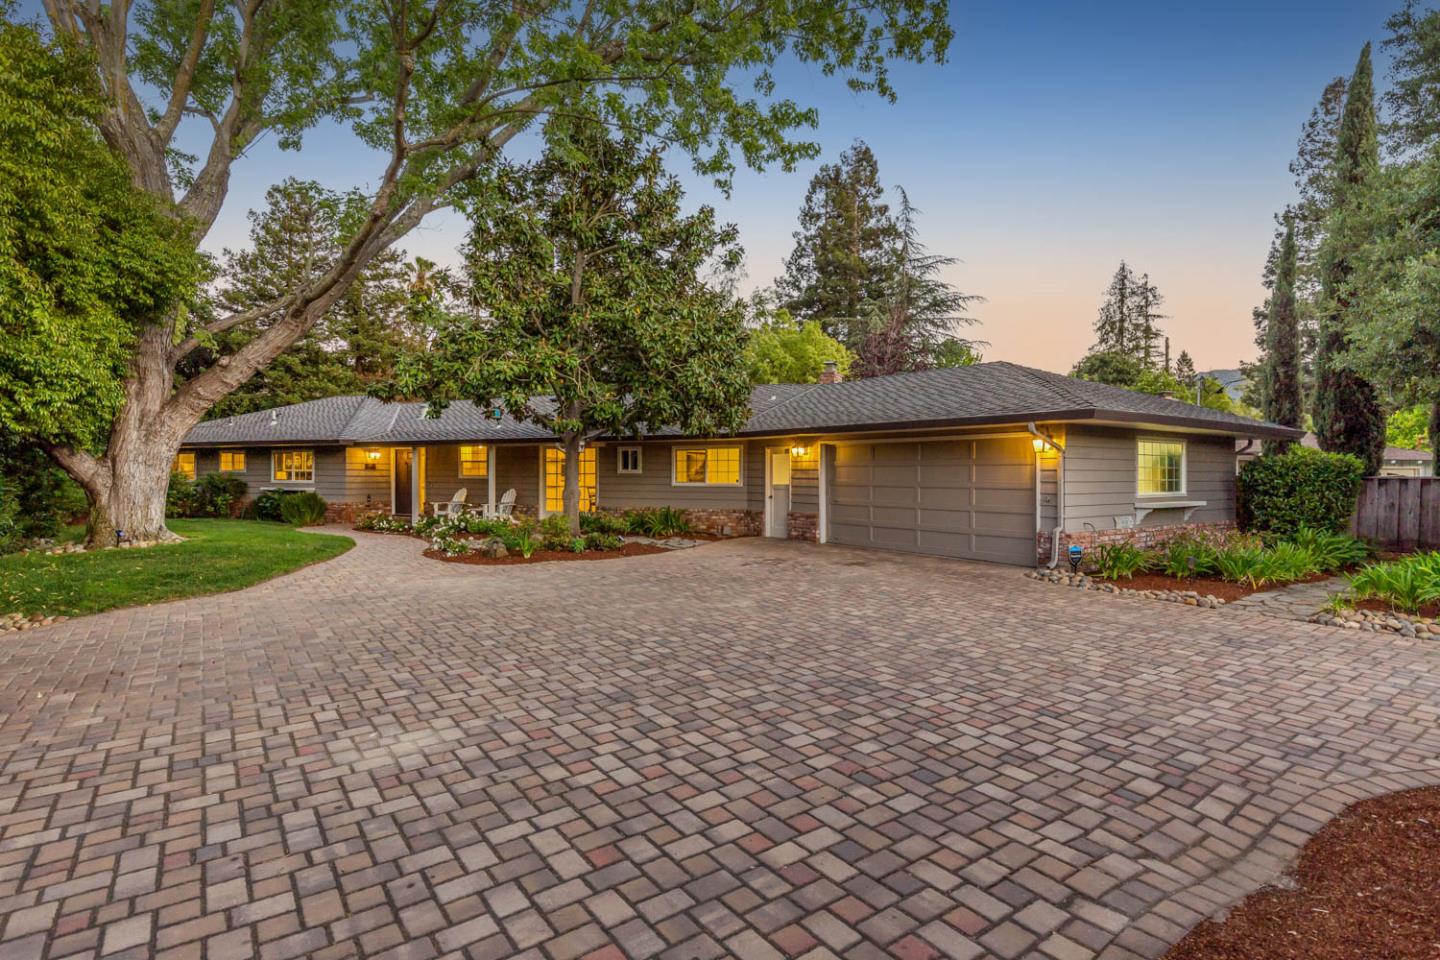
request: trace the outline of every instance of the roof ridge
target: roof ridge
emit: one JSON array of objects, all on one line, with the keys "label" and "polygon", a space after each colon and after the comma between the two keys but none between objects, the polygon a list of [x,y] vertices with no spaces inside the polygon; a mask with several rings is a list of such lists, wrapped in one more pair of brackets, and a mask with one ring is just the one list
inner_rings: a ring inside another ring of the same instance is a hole
[{"label": "roof ridge", "polygon": [[[1056,374],[1007,361],[995,361],[999,363],[1003,363],[1023,373],[1043,386],[1057,394],[1063,399],[1080,407],[1094,406],[1093,402],[1069,391],[1068,386],[1063,381],[1069,379],[1063,375]],[[1061,379],[1061,383],[1052,382],[1051,377]]]}]

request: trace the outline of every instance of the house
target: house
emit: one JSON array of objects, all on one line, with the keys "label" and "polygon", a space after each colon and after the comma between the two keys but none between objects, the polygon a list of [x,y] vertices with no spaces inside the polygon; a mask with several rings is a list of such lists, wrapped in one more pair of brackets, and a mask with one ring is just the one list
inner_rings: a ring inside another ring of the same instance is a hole
[{"label": "house", "polygon": [[[1434,475],[1434,457],[1432,451],[1386,446],[1378,476],[1417,477]],[[1237,446],[1237,470],[1245,463],[1259,455],[1259,446],[1240,441]],[[1306,433],[1300,442],[1305,446],[1314,449],[1319,449],[1318,439],[1314,433]]]},{"label": "house", "polygon": [[[1180,402],[1002,362],[841,382],[833,373],[823,383],[761,385],[752,390],[748,423],[735,435],[690,439],[668,429],[640,437],[602,437],[585,446],[580,467],[583,511],[669,506],[685,510],[696,527],[719,533],[763,535],[1020,564],[1051,558],[1053,533],[1061,533],[1059,546],[1128,538],[1150,543],[1197,524],[1233,524],[1236,437],[1294,438],[1299,431]],[[464,487],[471,502],[491,501],[513,487],[518,512],[541,515],[562,510],[564,455],[548,432],[498,411],[458,402],[432,418],[421,403],[385,403],[363,396],[341,396],[200,423],[183,442],[180,466],[192,473],[221,471],[243,476],[252,494],[266,488],[313,489],[329,502],[332,519],[347,520],[366,512],[386,511],[417,518]]]}]

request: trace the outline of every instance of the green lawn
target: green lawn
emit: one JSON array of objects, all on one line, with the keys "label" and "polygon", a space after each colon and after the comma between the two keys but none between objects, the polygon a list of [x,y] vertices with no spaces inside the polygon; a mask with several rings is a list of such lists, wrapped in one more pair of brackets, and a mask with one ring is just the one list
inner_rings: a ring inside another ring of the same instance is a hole
[{"label": "green lawn", "polygon": [[0,613],[16,611],[70,616],[239,589],[344,553],[354,545],[348,537],[301,532],[278,523],[238,520],[169,520],[170,529],[188,540],[183,543],[131,550],[109,550],[65,555],[28,554],[0,557]]}]

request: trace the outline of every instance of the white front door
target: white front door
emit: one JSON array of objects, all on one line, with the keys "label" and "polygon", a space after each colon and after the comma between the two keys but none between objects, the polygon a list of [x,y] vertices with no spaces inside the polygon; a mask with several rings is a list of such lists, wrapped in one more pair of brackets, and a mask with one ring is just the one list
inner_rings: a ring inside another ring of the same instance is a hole
[{"label": "white front door", "polygon": [[790,510],[790,499],[791,467],[789,450],[768,451],[768,460],[766,498],[766,536],[784,538],[788,537],[788,514]]}]

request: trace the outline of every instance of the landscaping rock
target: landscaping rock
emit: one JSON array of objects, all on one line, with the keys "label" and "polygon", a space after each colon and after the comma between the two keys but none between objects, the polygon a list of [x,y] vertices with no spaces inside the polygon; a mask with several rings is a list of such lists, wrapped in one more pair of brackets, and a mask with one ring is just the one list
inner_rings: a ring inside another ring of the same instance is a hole
[{"label": "landscaping rock", "polygon": [[491,537],[472,545],[472,549],[488,559],[496,559],[508,557],[509,552],[502,540],[496,537]]},{"label": "landscaping rock", "polygon": [[1135,590],[1122,588],[1113,583],[1093,580],[1087,574],[1072,574],[1058,570],[1039,569],[1025,572],[1024,577],[1040,582],[1061,585],[1075,589],[1088,590],[1110,594],[1126,595],[1167,602],[1173,602],[1208,609],[1216,609],[1225,604],[1224,600],[1210,595],[1200,596],[1197,591],[1147,590]]}]

